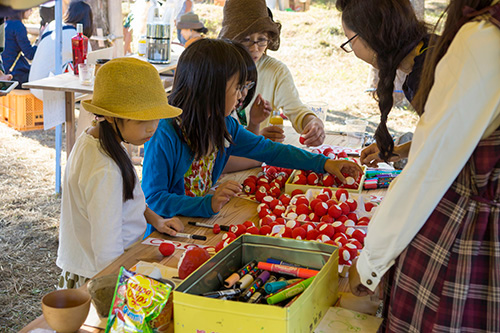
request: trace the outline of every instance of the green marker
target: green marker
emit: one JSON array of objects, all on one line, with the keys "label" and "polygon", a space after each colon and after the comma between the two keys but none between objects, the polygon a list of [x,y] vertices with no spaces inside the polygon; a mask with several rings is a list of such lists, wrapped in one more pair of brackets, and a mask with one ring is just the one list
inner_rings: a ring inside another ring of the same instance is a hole
[{"label": "green marker", "polygon": [[267,298],[267,303],[271,305],[281,302],[298,294],[302,292],[310,285],[314,278],[314,276],[313,276],[301,282],[294,286],[282,291],[277,293],[271,297]]}]

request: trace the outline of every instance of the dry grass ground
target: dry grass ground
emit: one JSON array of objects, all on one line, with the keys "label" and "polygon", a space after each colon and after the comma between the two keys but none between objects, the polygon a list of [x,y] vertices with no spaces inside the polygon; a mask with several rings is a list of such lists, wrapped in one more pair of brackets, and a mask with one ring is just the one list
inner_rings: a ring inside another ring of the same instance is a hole
[{"label": "dry grass ground", "polygon": [[[0,332],[17,331],[41,314],[40,300],[42,295],[54,289],[59,271],[55,264],[58,240],[58,222],[60,211],[60,198],[54,195],[55,173],[54,130],[20,133],[0,123]],[[376,104],[372,97],[364,92],[367,86],[367,78],[370,68],[351,54],[344,53],[337,47],[345,40],[340,23],[340,13],[323,5],[319,5],[304,13],[276,12],[274,17],[283,24],[280,50],[269,54],[288,64],[304,102],[318,100],[328,102],[330,111],[327,120],[331,129],[342,130],[345,118],[364,118],[370,121],[368,130],[373,131],[378,121],[378,112]],[[389,125],[395,135],[414,129],[417,118],[412,112],[402,108],[395,108],[391,114]],[[223,8],[205,4],[196,4],[195,11],[206,20],[213,37],[219,32]],[[427,1],[429,20],[434,21],[443,8],[443,0],[433,2]]]}]

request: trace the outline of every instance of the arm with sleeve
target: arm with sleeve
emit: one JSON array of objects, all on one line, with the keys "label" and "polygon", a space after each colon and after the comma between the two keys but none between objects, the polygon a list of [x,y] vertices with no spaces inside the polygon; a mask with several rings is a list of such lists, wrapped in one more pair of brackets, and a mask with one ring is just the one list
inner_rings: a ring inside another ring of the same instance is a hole
[{"label": "arm with sleeve", "polygon": [[407,166],[391,185],[388,192],[369,225],[364,248],[357,262],[357,267],[362,283],[373,291],[379,283],[381,278],[394,263],[396,259],[417,234],[470,157],[480,140],[489,136],[500,124],[500,43],[500,30],[489,23],[481,22],[473,22],[462,26],[445,55],[437,65],[434,84],[425,107],[426,111],[419,121],[414,136]]},{"label": "arm with sleeve", "polygon": [[[305,116],[310,115],[316,115],[306,107],[301,101],[291,73],[287,66],[278,60],[263,54],[261,59],[256,64],[258,72],[258,80],[255,95],[261,94],[264,99],[269,101],[273,109],[277,110],[283,108],[284,113],[290,120],[295,130],[300,134],[303,130],[303,121]],[[269,118],[261,124],[261,128],[265,127],[269,125]],[[256,97],[254,97],[250,105],[252,104]]]},{"label": "arm with sleeve", "polygon": [[187,145],[181,141],[177,134],[171,125],[172,120],[161,120],[158,128],[155,134],[152,138],[145,146],[145,157],[143,163],[143,172],[142,187],[148,204],[152,210],[161,216],[166,217],[172,217],[176,215],[207,217],[214,215],[211,205],[211,201],[212,195],[206,195],[202,197],[190,197],[185,195],[184,180],[184,175],[192,164],[193,158],[191,155],[191,151]]},{"label": "arm with sleeve", "polygon": [[18,21],[20,23],[16,25],[16,34],[15,32],[17,42],[26,59],[31,60],[32,60],[36,51],[37,47],[36,44],[32,46],[30,41],[28,38],[28,33],[26,28],[22,22]]}]

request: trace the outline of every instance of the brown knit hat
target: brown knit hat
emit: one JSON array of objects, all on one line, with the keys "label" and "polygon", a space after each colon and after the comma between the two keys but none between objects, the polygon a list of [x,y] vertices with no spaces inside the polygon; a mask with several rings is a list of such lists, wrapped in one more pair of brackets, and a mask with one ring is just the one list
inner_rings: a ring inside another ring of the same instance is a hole
[{"label": "brown knit hat", "polygon": [[254,33],[260,33],[267,32],[271,40],[267,48],[275,51],[279,49],[281,24],[273,21],[269,15],[267,6],[265,0],[226,0],[223,11],[223,15],[222,28],[219,34],[219,38],[225,38],[233,40],[240,41],[244,38]]}]

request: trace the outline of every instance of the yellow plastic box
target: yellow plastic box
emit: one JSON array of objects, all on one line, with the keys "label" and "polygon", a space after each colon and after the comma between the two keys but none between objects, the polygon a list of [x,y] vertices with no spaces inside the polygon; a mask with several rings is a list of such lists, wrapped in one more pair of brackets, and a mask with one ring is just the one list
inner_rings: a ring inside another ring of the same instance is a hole
[{"label": "yellow plastic box", "polygon": [[[338,297],[338,247],[322,243],[252,235],[242,235],[218,253],[183,281],[174,291],[174,312],[175,332],[215,332],[219,333],[250,332],[313,332],[327,311],[336,301]],[[252,260],[264,261],[269,257],[306,266],[315,269],[321,269],[311,284],[289,308],[264,304],[253,304],[228,300],[223,300],[197,296],[203,293],[221,289],[221,282],[231,274]]]},{"label": "yellow plastic box", "polygon": [[[285,192],[289,194],[294,190],[299,189],[306,193],[307,190],[311,189],[315,190],[316,189],[330,188],[334,192],[339,188],[335,187],[332,187],[312,185],[304,185],[296,184],[292,183],[298,170],[294,170],[289,178],[285,184]],[[357,193],[361,193],[363,189],[364,182],[366,177],[366,166],[362,166],[363,170],[363,174],[358,189],[350,189],[346,188],[347,192]]]}]

